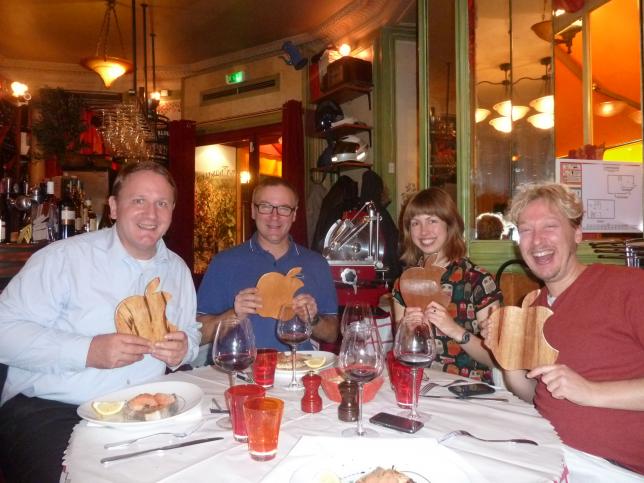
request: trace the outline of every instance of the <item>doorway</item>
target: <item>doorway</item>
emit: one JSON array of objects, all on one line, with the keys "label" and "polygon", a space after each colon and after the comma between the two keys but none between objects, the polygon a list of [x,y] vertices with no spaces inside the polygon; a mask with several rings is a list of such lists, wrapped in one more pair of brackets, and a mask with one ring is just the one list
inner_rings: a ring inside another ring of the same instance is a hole
[{"label": "doorway", "polygon": [[212,257],[221,251],[243,242],[249,238],[253,232],[251,213],[252,192],[259,179],[264,176],[282,176],[282,147],[281,140],[282,128],[281,123],[240,130],[197,136],[195,154],[195,217],[194,240],[194,260],[193,273],[200,278],[205,272]]}]

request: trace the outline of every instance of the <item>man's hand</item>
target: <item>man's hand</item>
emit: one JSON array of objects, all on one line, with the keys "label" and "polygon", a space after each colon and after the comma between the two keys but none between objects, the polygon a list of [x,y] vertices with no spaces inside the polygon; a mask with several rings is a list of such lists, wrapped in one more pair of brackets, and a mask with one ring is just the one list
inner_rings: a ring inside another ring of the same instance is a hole
[{"label": "man's hand", "polygon": [[240,291],[235,297],[234,304],[234,311],[236,316],[241,318],[251,314],[257,314],[257,309],[262,307],[262,299],[256,287],[251,287]]},{"label": "man's hand", "polygon": [[594,384],[583,377],[565,365],[559,365],[555,364],[538,367],[527,373],[527,378],[537,378],[541,375],[541,380],[555,399],[566,399],[576,404],[587,406],[594,405],[593,399],[594,393]]},{"label": "man's hand", "polygon": [[152,353],[153,345],[146,339],[135,335],[113,333],[94,336],[90,344],[86,362],[86,367],[102,369],[111,369],[126,366],[139,361],[143,359],[144,354]]},{"label": "man's hand", "polygon": [[293,297],[293,307],[295,311],[301,318],[306,318],[307,311],[311,321],[315,318],[318,313],[317,305],[315,299],[311,295],[307,294],[301,294]]},{"label": "man's hand", "polygon": [[152,352],[152,356],[166,363],[168,367],[178,366],[183,360],[188,350],[188,342],[187,335],[182,331],[166,333],[164,342],[156,342]]}]

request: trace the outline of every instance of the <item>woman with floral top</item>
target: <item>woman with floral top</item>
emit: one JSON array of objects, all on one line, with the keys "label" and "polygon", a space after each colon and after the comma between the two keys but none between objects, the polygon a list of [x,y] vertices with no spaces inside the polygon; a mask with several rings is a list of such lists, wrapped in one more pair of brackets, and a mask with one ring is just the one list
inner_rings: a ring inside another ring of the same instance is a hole
[{"label": "woman with floral top", "polygon": [[494,364],[491,354],[482,344],[482,340],[479,336],[479,323],[487,318],[493,308],[500,306],[502,295],[493,278],[486,270],[473,264],[466,256],[466,246],[463,237],[464,223],[452,198],[442,189],[433,187],[416,193],[409,201],[403,214],[401,231],[403,232],[402,253],[401,259],[406,267],[423,266],[427,256],[436,255],[434,264],[446,269],[441,278],[442,289],[452,297],[446,308],[434,301],[425,307],[406,307],[397,282],[393,292],[395,321],[399,322],[405,312],[423,311],[425,316],[436,328],[437,361],[442,365],[443,371],[492,383],[491,368]]}]

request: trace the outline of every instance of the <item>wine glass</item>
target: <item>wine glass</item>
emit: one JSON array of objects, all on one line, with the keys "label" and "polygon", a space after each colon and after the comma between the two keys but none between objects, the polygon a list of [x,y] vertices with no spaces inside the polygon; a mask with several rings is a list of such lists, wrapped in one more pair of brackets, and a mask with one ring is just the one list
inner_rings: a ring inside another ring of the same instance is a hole
[{"label": "wine glass", "polygon": [[340,324],[341,334],[345,333],[346,328],[355,322],[366,322],[375,323],[375,321],[371,307],[367,304],[362,302],[356,302],[345,306]]},{"label": "wine glass", "polygon": [[[246,318],[231,317],[223,320],[219,323],[214,337],[212,355],[215,365],[230,374],[230,386],[234,385],[235,374],[243,371],[252,365],[256,356],[256,347],[254,334],[250,320]],[[228,416],[218,420],[217,425],[224,429],[232,429],[232,423]]]},{"label": "wine glass", "polygon": [[419,367],[429,367],[434,359],[436,351],[434,337],[429,323],[425,320],[423,320],[422,313],[420,313],[404,317],[398,327],[395,338],[393,350],[395,358],[403,364],[410,367],[412,375],[411,389],[412,393],[411,404],[411,409],[400,415],[407,418],[419,421],[428,419],[430,417],[417,411],[418,394],[417,393],[417,372]]},{"label": "wine glass", "polygon": [[362,417],[363,385],[379,376],[382,372],[385,358],[377,327],[374,323],[361,321],[352,323],[346,327],[339,355],[338,366],[346,378],[357,383],[358,387],[358,414],[357,427],[348,429],[342,432],[342,436],[355,436],[372,437],[379,435],[374,429],[363,428]]},{"label": "wine glass", "polygon": [[281,305],[278,317],[277,324],[277,336],[279,340],[289,345],[291,349],[291,354],[292,376],[291,381],[285,389],[289,391],[296,391],[305,388],[302,384],[297,381],[295,369],[296,355],[297,345],[309,339],[312,333],[312,328],[310,315],[305,305],[300,308],[296,308],[292,303]]}]

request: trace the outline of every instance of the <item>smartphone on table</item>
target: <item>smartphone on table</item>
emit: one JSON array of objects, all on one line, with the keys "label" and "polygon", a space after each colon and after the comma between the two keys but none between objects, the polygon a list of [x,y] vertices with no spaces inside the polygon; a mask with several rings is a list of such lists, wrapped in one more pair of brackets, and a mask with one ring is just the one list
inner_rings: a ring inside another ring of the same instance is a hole
[{"label": "smartphone on table", "polygon": [[448,387],[448,390],[460,398],[465,398],[482,395],[494,393],[495,389],[492,387],[482,383],[475,383],[471,384],[467,384],[451,386]]},{"label": "smartphone on table", "polygon": [[414,420],[391,414],[383,412],[380,412],[370,418],[369,422],[392,429],[408,433],[414,433],[421,429],[424,425],[423,422]]}]

